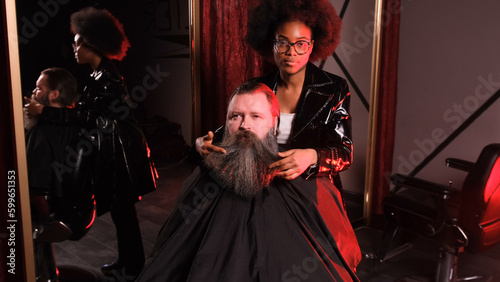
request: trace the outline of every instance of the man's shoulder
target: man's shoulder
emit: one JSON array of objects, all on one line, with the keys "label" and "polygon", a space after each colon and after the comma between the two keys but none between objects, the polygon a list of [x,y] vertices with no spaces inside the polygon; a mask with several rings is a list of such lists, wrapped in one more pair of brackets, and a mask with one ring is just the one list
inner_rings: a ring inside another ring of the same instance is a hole
[{"label": "man's shoulder", "polygon": [[80,127],[70,124],[63,124],[51,122],[39,122],[33,129],[37,128],[37,132],[46,132],[56,135],[60,135],[62,134],[67,135],[68,133],[72,133],[76,134],[80,131]]},{"label": "man's shoulder", "polygon": [[28,148],[41,143],[47,143],[46,132],[47,132],[46,125],[40,121],[39,122],[26,132],[25,137]]},{"label": "man's shoulder", "polygon": [[46,144],[54,147],[67,145],[78,137],[80,132],[80,128],[76,126],[72,125],[66,125],[54,123],[40,121],[39,123],[29,130],[26,134],[27,144],[34,144],[33,141],[36,141],[36,144]]}]

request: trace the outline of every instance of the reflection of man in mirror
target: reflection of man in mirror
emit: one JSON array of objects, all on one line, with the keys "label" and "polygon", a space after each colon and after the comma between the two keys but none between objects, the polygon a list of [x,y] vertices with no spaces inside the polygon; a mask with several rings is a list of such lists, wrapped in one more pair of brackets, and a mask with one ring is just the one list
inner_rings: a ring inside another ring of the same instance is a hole
[{"label": "reflection of man in mirror", "polygon": [[270,88],[261,83],[247,82],[239,87],[231,97],[229,102],[224,137],[221,146],[226,150],[225,154],[211,153],[183,184],[173,211],[162,229],[138,281],[297,281],[305,279],[309,281],[358,281],[354,270],[359,261],[359,246],[344,209],[339,191],[330,189],[326,179],[306,180],[301,177],[291,180],[274,177],[275,172],[267,167],[278,158],[278,147],[276,139],[279,116],[279,105],[276,97]]},{"label": "reflection of man in mirror", "polygon": [[[77,160],[79,154],[70,155],[78,145],[80,128],[72,125],[64,125],[42,120],[35,122],[28,117],[29,129],[26,134],[26,144],[28,172],[33,228],[34,249],[36,255],[35,266],[38,278],[57,281],[57,269],[49,263],[53,256],[51,242],[57,242],[69,239],[77,240],[87,233],[93,221],[95,206],[90,185],[85,180],[84,166],[81,159]],[[57,108],[72,107],[79,97],[77,90],[77,80],[67,71],[60,68],[50,68],[41,72],[31,98],[26,98],[26,102],[39,104]]]},{"label": "reflection of man in mirror", "polygon": [[38,115],[40,120],[53,121],[63,124],[80,124],[85,130],[83,134],[92,142],[92,183],[95,194],[97,216],[110,212],[115,227],[118,252],[118,258],[101,266],[104,275],[121,279],[133,280],[141,271],[144,263],[144,253],[142,237],[135,207],[135,203],[144,195],[155,190],[157,176],[148,145],[139,123],[134,116],[130,96],[123,77],[118,71],[113,60],[123,60],[130,45],[120,21],[107,10],[88,7],[71,14],[71,30],[74,35],[73,49],[76,61],[80,64],[90,66],[93,71],[87,80],[81,82],[84,86],[80,100],[76,104],[74,109],[65,109],[33,104],[27,107],[29,114]]},{"label": "reflection of man in mirror", "polygon": [[[28,116],[28,123],[32,123],[26,135],[27,147],[28,169],[29,182],[32,189],[51,190],[56,186],[54,184],[57,180],[57,176],[54,171],[51,164],[55,161],[65,164],[66,154],[66,148],[71,141],[78,137],[79,129],[77,126],[57,124],[42,120],[35,123],[29,120],[32,118]],[[58,68],[50,68],[41,72],[32,95],[31,99],[25,98],[27,102],[35,101],[43,105],[61,108],[66,107],[70,107],[78,100],[79,96],[77,89],[77,82],[73,75],[64,69]]]},{"label": "reflection of man in mirror", "polygon": [[[25,101],[29,103],[33,101],[45,106],[50,106],[58,108],[69,107],[73,105],[78,100],[79,96],[77,89],[77,82],[73,75],[64,69],[58,68],[50,68],[41,72],[40,76],[36,82],[36,86],[32,93],[31,99],[26,97],[25,96]],[[30,116],[26,108],[24,107],[25,127],[28,131],[30,129],[35,125],[38,120],[36,116]]]}]

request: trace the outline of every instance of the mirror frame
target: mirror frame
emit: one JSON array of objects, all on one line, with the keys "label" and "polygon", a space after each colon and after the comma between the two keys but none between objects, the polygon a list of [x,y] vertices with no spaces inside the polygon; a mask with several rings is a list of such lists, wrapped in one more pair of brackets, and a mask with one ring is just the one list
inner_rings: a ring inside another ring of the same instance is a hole
[{"label": "mirror frame", "polygon": [[33,246],[31,217],[28,180],[26,155],[24,126],[23,121],[23,99],[21,83],[21,79],[18,36],[17,30],[16,5],[15,1],[4,1],[5,5],[5,12],[8,43],[8,61],[9,65],[8,72],[10,75],[10,83],[11,89],[10,93],[12,113],[12,123],[14,127],[15,154],[17,163],[16,170],[16,182],[18,186],[17,192],[19,196],[20,203],[18,205],[18,212],[20,208],[22,233],[20,238],[15,239],[18,243],[22,242],[22,246],[17,246],[23,250],[24,275],[25,281],[35,281],[34,253]]},{"label": "mirror frame", "polygon": [[200,82],[200,32],[200,24],[201,20],[200,5],[200,0],[190,0],[189,5],[189,20],[190,24],[189,29],[191,65],[191,85],[192,107],[192,137],[194,138],[201,135],[201,105]]},{"label": "mirror frame", "polygon": [[382,26],[383,6],[384,0],[375,0],[374,27],[373,39],[372,60],[370,99],[369,117],[368,134],[365,179],[364,201],[363,208],[363,217],[367,225],[370,225],[371,221],[371,217],[373,186],[374,185],[373,178],[376,159],[375,160],[376,136],[378,125],[378,121],[377,117],[378,113],[379,97],[380,65],[382,42],[381,38],[382,32]]}]

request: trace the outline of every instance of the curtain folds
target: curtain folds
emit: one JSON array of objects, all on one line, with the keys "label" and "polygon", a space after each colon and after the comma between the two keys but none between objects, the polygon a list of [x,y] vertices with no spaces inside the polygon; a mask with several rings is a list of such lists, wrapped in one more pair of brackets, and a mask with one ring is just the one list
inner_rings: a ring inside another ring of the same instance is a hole
[{"label": "curtain folds", "polygon": [[246,32],[247,14],[253,0],[201,0],[201,45],[200,49],[201,65],[201,76],[200,80],[201,86],[201,124],[202,136],[209,130],[214,130],[224,124],[228,99],[237,86],[250,79],[262,75],[263,63],[261,57],[246,44],[244,39]]},{"label": "curtain folds", "polygon": [[392,172],[394,143],[395,137],[395,126],[397,98],[398,62],[399,38],[400,14],[401,0],[384,0],[384,12],[382,34],[382,48],[380,72],[378,115],[377,116],[377,129],[375,151],[376,166],[374,172],[371,212],[375,214],[382,214],[382,202],[384,197],[389,193],[390,185],[390,176]]}]

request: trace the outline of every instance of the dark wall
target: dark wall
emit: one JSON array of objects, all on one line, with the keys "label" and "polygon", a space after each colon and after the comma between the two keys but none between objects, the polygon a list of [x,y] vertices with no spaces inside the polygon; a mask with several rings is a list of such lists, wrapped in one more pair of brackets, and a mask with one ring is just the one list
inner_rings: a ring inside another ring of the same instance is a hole
[{"label": "dark wall", "polygon": [[142,67],[137,65],[138,57],[148,54],[137,48],[144,39],[135,35],[141,32],[134,30],[136,18],[129,16],[134,13],[138,14],[145,11],[134,11],[137,1],[128,0],[118,1],[48,0],[43,1],[21,0],[16,0],[17,11],[20,61],[23,96],[29,96],[41,71],[49,67],[62,67],[73,73],[79,81],[85,81],[85,77],[92,71],[89,65],[78,65],[75,60],[72,45],[74,35],[70,31],[70,18],[71,14],[85,7],[91,6],[107,9],[121,21],[132,46],[127,53],[126,57],[120,62],[115,63],[124,76],[128,85],[135,80],[133,70]]},{"label": "dark wall", "polygon": [[50,67],[62,67],[67,69],[78,77],[88,74],[91,71],[89,66],[78,66],[75,60],[72,48],[73,36],[70,31],[70,15],[81,8],[89,6],[94,6],[108,9],[118,17],[127,5],[127,1],[101,1],[57,0],[36,1],[28,0],[16,0],[18,26],[19,46],[23,95],[30,95],[36,80],[43,69]]}]

